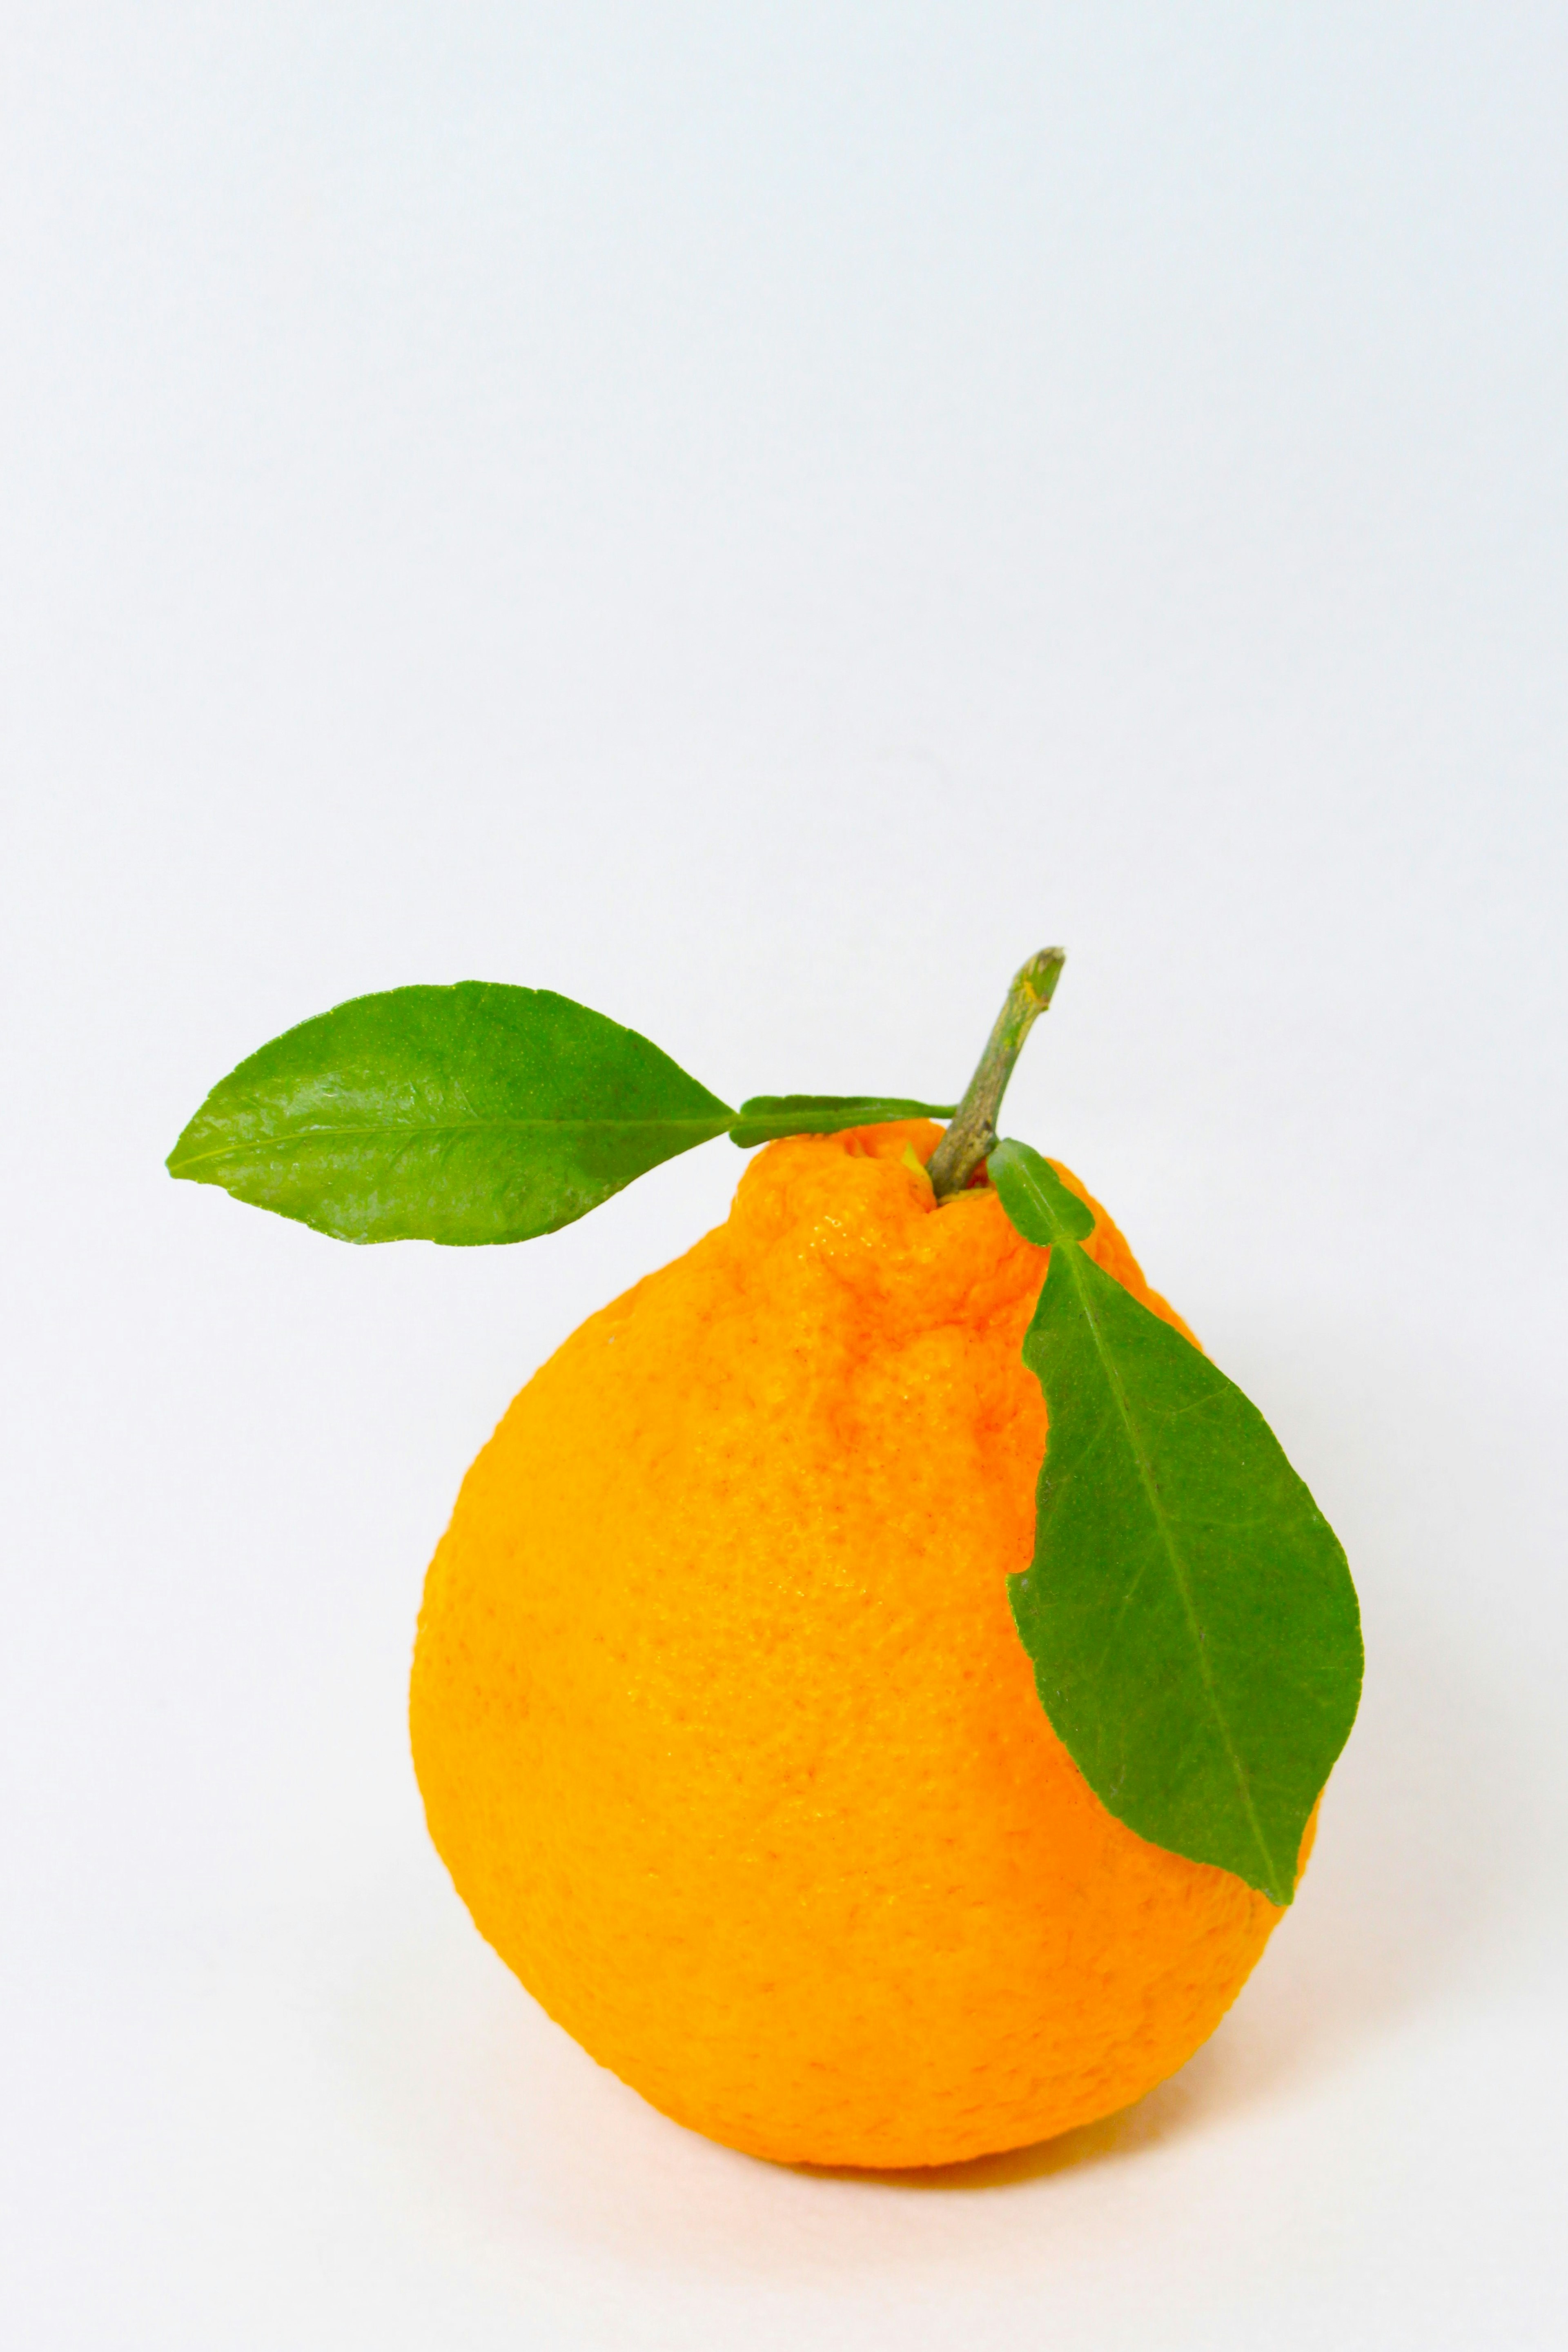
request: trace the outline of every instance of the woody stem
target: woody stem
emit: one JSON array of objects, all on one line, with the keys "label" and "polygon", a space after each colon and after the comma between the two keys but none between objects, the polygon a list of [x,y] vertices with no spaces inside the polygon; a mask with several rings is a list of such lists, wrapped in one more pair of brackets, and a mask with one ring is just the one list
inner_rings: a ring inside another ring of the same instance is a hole
[{"label": "woody stem", "polygon": [[1015,976],[986,1046],[956,1113],[929,1162],[927,1171],[939,1202],[962,1191],[997,1140],[995,1121],[1011,1074],[1034,1021],[1049,1006],[1065,961],[1065,949],[1048,948],[1033,956]]}]

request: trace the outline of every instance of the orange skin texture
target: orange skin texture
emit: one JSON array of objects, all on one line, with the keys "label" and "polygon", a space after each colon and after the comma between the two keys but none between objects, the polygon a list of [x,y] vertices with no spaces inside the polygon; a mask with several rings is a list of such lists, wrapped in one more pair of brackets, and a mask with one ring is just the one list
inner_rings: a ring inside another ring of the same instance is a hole
[{"label": "orange skin texture", "polygon": [[[923,1166],[941,1130],[910,1122],[769,1145],[745,1170],[728,1223],[584,1323],[527,1384],[471,1468],[430,1570],[416,1642],[411,1710],[415,1758],[432,1835],[480,1930],[554,2019],[659,2110],[718,2140],[773,2159],[865,2168],[931,2167],[1035,2142],[1120,2109],[1172,2073],[1215,2030],[1281,1914],[1234,1875],[1153,1847],[1110,1816],[1092,1793],[1048,1725],[1008,1608],[1006,1576],[1029,1565],[1047,1412],[1019,1352],[1049,1255],[1021,1239],[984,1185],[937,1209]],[[1178,1329],[1107,1215],[1099,1216],[1089,1255]]]}]

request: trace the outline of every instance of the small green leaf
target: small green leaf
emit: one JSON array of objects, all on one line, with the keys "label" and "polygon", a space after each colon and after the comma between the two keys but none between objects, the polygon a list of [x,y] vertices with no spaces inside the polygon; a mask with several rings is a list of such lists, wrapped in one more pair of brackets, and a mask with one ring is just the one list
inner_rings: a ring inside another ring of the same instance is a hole
[{"label": "small green leaf", "polygon": [[795,1134],[827,1134],[853,1128],[921,1118],[950,1118],[957,1107],[900,1098],[792,1095],[752,1097],[743,1102],[731,1132],[731,1140],[742,1149]]},{"label": "small green leaf", "polygon": [[468,982],[450,986],[415,986],[359,997],[294,1028],[258,1050],[216,1087],[181,1137],[166,1164],[174,1176],[221,1185],[237,1197],[353,1243],[422,1238],[450,1244],[507,1244],[552,1231],[581,1216],[650,1168],[729,1129],[735,1114],[639,1034],[550,991]]},{"label": "small green leaf", "polygon": [[1013,1610],[1047,1717],[1107,1809],[1152,1843],[1230,1870],[1279,1905],[1291,1901],[1301,1834],[1357,1711],[1363,1659],[1355,1592],[1342,1549],[1258,1412],[1205,1356],[1091,1261],[1059,1223],[1060,1178],[1029,1148],[1007,1141],[990,1155],[990,1178],[1020,1233],[1052,1244],[1048,1273],[1023,1352],[1045,1391],[1050,1428],[1038,1490],[1036,1558],[1010,1587]]}]

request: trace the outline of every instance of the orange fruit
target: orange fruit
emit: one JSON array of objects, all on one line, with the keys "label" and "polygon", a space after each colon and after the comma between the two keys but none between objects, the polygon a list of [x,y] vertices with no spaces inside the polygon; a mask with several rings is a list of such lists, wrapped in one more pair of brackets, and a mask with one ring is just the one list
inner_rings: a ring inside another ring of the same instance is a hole
[{"label": "orange fruit", "polygon": [[[937,1206],[922,1168],[941,1130],[912,1122],[771,1144],[746,1169],[728,1222],[584,1324],[527,1384],[471,1468],[431,1568],[420,1620],[411,1702],[415,1758],[432,1835],[480,1930],[548,2011],[600,2061],[677,2120],[760,2157],[846,2167],[928,2167],[1033,2142],[1122,2107],[1178,2067],[1219,2022],[1281,1915],[1235,1876],[1145,1843],[1100,1805],[1052,1732],[1008,1610],[1006,1575],[1029,1564],[1046,1408],[1019,1352],[1048,1256],[1019,1237],[986,1186]],[[1182,1329],[1099,1208],[1090,1255]]]}]

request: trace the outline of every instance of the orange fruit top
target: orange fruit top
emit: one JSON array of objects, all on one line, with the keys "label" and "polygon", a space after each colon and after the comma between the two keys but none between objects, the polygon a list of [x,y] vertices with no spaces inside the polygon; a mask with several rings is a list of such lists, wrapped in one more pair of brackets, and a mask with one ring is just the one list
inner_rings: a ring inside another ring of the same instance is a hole
[{"label": "orange fruit top", "polygon": [[[930,2166],[1031,2142],[1111,2112],[1168,2075],[1214,2030],[1280,1915],[1232,1874],[1151,1846],[1104,1811],[1052,1732],[1008,1610],[1005,1577],[1029,1564],[1046,1408],[1019,1352],[1049,1255],[1022,1240],[984,1186],[937,1207],[922,1164],[941,1132],[923,1120],[771,1144],[748,1165],[727,1223],[584,1324],[525,1387],[471,1469],[429,1571],[411,1692],[415,1757],[432,1834],[480,1929],[555,2019],[664,2112],[723,2141],[770,2158],[860,2167]],[[1099,1208],[1089,1255],[1178,1328]]]}]

